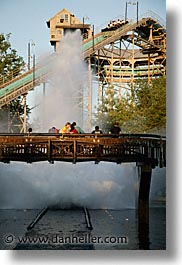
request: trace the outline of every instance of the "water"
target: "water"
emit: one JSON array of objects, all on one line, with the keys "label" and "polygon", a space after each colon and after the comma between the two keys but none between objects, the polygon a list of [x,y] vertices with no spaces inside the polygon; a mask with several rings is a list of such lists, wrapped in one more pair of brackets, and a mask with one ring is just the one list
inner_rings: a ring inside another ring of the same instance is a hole
[{"label": "water", "polygon": [[[38,210],[0,210],[0,249],[71,249],[91,249],[102,250],[106,249],[111,250],[119,249],[132,250],[144,249],[159,250],[164,250],[166,247],[166,221],[165,207],[150,208],[150,215],[148,231],[144,231],[144,228],[139,232],[137,215],[137,211],[131,209],[115,210],[90,210],[91,220],[92,220],[93,230],[89,231],[86,227],[83,211],[79,209],[55,210],[49,210],[35,226],[32,230],[28,231],[26,229],[28,225],[37,214]],[[18,239],[24,237],[31,238],[46,237],[53,238],[53,242],[46,243],[34,243],[36,244],[18,242]],[[87,241],[81,243],[77,242],[73,242],[69,244],[60,240],[67,237],[73,237],[78,238],[86,238]],[[88,242],[88,237],[103,240],[106,238],[112,242],[101,243],[101,241],[93,243]],[[13,235],[14,241],[7,244],[5,241],[7,235]],[[122,237],[127,237],[127,243],[115,240]]]},{"label": "water", "polygon": [[52,205],[58,205],[61,207],[69,207],[70,204],[96,209],[110,208],[111,209],[135,208],[135,204],[137,184],[136,166],[128,164],[122,165],[115,165],[117,164],[104,162],[96,165],[92,162],[78,163],[75,165],[68,163],[58,162],[51,166],[48,162],[33,163],[33,164],[11,162],[10,164],[1,164],[0,179],[0,186],[3,187],[3,193],[0,193],[0,208],[7,209],[32,209],[41,208]]},{"label": "water", "polygon": [[[0,249],[134,249],[165,249],[166,245],[166,227],[165,204],[165,169],[158,169],[153,170],[150,196],[150,212],[148,224],[139,224],[137,215],[136,204],[138,189],[138,184],[137,169],[135,164],[129,164],[119,165],[104,162],[97,165],[91,162],[87,163],[74,164],[57,162],[53,166],[46,162],[30,164],[13,162],[9,164],[1,164],[0,179],[0,184],[2,192],[0,194]],[[63,237],[66,235],[71,236],[84,236],[89,235],[102,238],[124,236],[128,240],[127,244],[112,243],[112,244],[55,244],[22,244],[18,243],[18,237],[27,236],[34,238],[38,236],[54,237],[56,235]],[[35,226],[33,230],[27,232],[27,227],[32,221],[41,208],[47,206],[51,208]],[[86,227],[82,206],[90,209],[92,224],[94,229],[90,232]],[[13,235],[14,240],[12,244],[5,244],[4,236],[9,234]],[[73,209],[73,205],[78,207],[78,209]]]},{"label": "water", "polygon": [[88,112],[85,106],[88,104],[88,67],[82,57],[81,45],[82,41],[81,32],[78,30],[74,32],[69,32],[61,39],[60,47],[53,57],[54,58],[51,62],[47,62],[50,67],[50,72],[48,77],[49,81],[46,85],[46,93],[45,98],[41,95],[37,98],[36,94],[35,102],[39,101],[40,106],[38,112],[36,108],[36,116],[39,117],[40,121],[43,122],[43,128],[40,128],[40,123],[38,130],[33,130],[38,132],[43,131],[47,132],[50,127],[54,126],[60,129],[64,126],[67,121],[71,122],[76,121],[79,126],[83,127],[83,120],[85,119],[84,115]]},{"label": "water", "polygon": [[[76,165],[61,162],[50,165],[46,162],[39,163],[30,164],[20,163],[0,164],[0,185],[1,189],[0,198],[0,248],[3,249],[43,249],[47,248],[52,249],[75,249],[75,248],[86,249],[165,249],[165,207],[151,208],[149,225],[143,226],[143,230],[139,228],[136,210],[135,211],[138,188],[137,168],[132,164],[118,165],[100,162],[98,166],[91,163],[76,164]],[[88,104],[88,71],[86,66],[82,59],[81,52],[81,34],[78,32],[67,34],[61,42],[60,51],[56,56],[52,69],[49,88],[46,92],[46,97],[41,105],[42,112],[39,117],[44,126],[43,130],[47,132],[50,127],[55,126],[58,128],[62,127],[67,121],[75,121],[82,126],[84,105]],[[22,244],[18,243],[18,236],[53,236],[57,234],[61,236],[65,234],[72,235],[88,235],[105,237],[106,236],[115,237],[123,235],[128,239],[128,244],[78,244],[74,245],[58,244]],[[160,199],[165,197],[165,174],[158,169],[155,169],[152,179],[151,196],[151,201],[156,198]],[[70,210],[49,211],[40,221],[32,231],[27,232],[27,227],[35,216],[39,209],[47,206],[55,206],[59,209],[61,207]],[[88,233],[85,224],[82,211],[70,209],[71,205],[75,205],[79,207],[89,207],[94,229]],[[14,241],[5,244],[6,239]],[[39,112],[36,108],[36,114]],[[40,124],[38,130],[40,133]]]}]

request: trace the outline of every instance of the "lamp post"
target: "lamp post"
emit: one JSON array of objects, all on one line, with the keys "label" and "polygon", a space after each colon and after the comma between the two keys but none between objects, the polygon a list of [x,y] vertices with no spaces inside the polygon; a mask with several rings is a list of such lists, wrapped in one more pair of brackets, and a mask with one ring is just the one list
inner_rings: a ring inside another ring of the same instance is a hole
[{"label": "lamp post", "polygon": [[84,16],[83,19],[83,41],[84,39],[84,26],[85,22],[84,21]]},{"label": "lamp post", "polygon": [[28,70],[30,70],[30,42],[28,42]]},{"label": "lamp post", "polygon": [[31,62],[32,60],[33,75],[33,88],[35,85],[35,43],[31,38],[28,43],[28,70],[30,70],[31,66]]},{"label": "lamp post", "polygon": [[128,4],[126,0],[125,13],[125,23],[127,20],[127,6]]},{"label": "lamp post", "polygon": [[35,54],[33,54],[33,88],[35,85]]},{"label": "lamp post", "polygon": [[31,61],[32,55],[31,57],[32,51],[33,49],[33,57],[36,55],[34,54],[35,52],[34,53],[35,44],[33,40],[29,40],[28,45],[28,70],[30,70],[31,66]]},{"label": "lamp post", "polygon": [[94,37],[95,33],[94,26],[93,24],[92,31],[93,31],[92,36],[92,42],[93,52],[94,50]]},{"label": "lamp post", "polygon": [[[34,47],[35,49],[35,44],[33,40],[29,40],[28,45],[28,72],[31,68],[31,58],[32,60],[33,74],[33,78],[32,82],[34,88],[35,85],[35,52]],[[26,98],[28,93],[24,93],[26,94],[23,94],[24,109],[24,113],[23,128],[23,132],[26,133],[27,122],[26,111],[27,113],[26,104]]]},{"label": "lamp post", "polygon": [[137,2],[133,2],[129,1],[130,2],[126,1],[125,12],[125,22],[127,19],[128,5],[136,5],[137,7],[137,11],[136,9],[137,15],[137,24],[138,22],[138,0]]},{"label": "lamp post", "polygon": [[137,25],[138,23],[138,0],[137,2]]}]

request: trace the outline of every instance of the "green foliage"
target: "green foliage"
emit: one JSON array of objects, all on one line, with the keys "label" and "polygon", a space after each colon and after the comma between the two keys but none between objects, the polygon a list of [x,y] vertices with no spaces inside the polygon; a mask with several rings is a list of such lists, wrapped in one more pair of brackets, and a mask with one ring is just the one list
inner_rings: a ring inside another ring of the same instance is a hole
[{"label": "green foliage", "polygon": [[[10,105],[10,114],[12,118],[13,116],[13,114],[17,111],[18,111],[21,118],[24,114],[24,108],[23,101],[23,97],[18,97],[18,98],[12,101]],[[30,113],[30,107],[29,109],[28,105],[26,105],[26,109],[27,117]]]},{"label": "green foliage", "polygon": [[13,74],[14,77],[18,75],[24,68],[25,66],[25,62],[24,62],[22,57],[17,55],[17,51],[16,50],[11,48],[11,44],[9,40],[11,35],[10,33],[5,35],[4,34],[0,34],[0,78],[2,78],[5,80]]},{"label": "green foliage", "polygon": [[152,80],[152,82],[148,84],[148,82],[140,81],[138,82],[136,90],[136,96],[137,100],[136,105],[136,110],[139,115],[144,118],[143,121],[143,130],[148,131],[152,130],[154,128],[160,129],[161,128],[165,128],[166,126],[166,78],[164,77],[160,77],[162,78],[157,78]]},{"label": "green foliage", "polygon": [[103,91],[103,95],[101,104],[98,107],[98,111],[96,117],[96,121],[102,129],[104,132],[108,132],[112,124],[112,114],[116,106],[117,100],[117,94],[113,86],[109,85],[108,88]]},{"label": "green foliage", "polygon": [[149,84],[147,80],[141,79],[136,82],[134,86],[134,90],[131,85],[126,91],[125,95],[122,97],[118,97],[118,95],[112,91],[112,87],[109,88],[102,101],[102,105],[98,109],[97,123],[102,124],[102,129],[107,128],[115,121],[119,122],[123,132],[130,133],[140,133],[152,131],[154,128],[159,130],[166,127],[166,78],[164,77],[153,79]]},{"label": "green foliage", "polygon": [[[5,35],[4,34],[0,34],[0,78],[1,82],[5,82],[15,77],[20,74],[25,67],[25,62],[24,62],[22,57],[18,55],[16,50],[11,48],[10,37],[10,33]],[[18,128],[21,127],[22,123],[22,118],[24,114],[23,100],[21,96],[11,102],[9,106],[3,106],[1,110],[0,111],[0,131],[7,132],[8,130],[8,121],[13,127],[16,123],[18,124]],[[27,105],[27,118],[30,114],[30,110]],[[17,112],[18,114],[19,112],[19,118],[15,118]]]}]

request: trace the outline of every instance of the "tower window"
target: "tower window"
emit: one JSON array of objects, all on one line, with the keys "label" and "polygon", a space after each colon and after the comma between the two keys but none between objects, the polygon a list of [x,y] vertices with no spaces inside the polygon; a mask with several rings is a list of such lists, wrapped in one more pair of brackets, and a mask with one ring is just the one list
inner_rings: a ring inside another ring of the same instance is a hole
[{"label": "tower window", "polygon": [[64,23],[64,15],[61,15],[60,19],[60,23]]},{"label": "tower window", "polygon": [[65,14],[65,22],[68,22],[68,14]]}]

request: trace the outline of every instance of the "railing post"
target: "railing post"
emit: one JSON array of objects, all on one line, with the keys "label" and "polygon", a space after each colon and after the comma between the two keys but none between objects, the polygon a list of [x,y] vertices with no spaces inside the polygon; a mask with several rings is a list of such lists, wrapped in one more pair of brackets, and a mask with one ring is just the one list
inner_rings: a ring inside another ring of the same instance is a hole
[{"label": "railing post", "polygon": [[52,163],[52,159],[51,161],[52,155],[52,144],[51,139],[48,139],[47,149],[48,159],[49,162]]},{"label": "railing post", "polygon": [[2,145],[0,143],[0,161],[2,157]]},{"label": "railing post", "polygon": [[163,148],[162,139],[160,139],[160,150],[159,163],[159,167],[162,168],[164,163],[162,162],[164,162],[163,155]]},{"label": "railing post", "polygon": [[73,163],[75,164],[76,163],[77,153],[77,142],[74,138],[73,143]]}]

